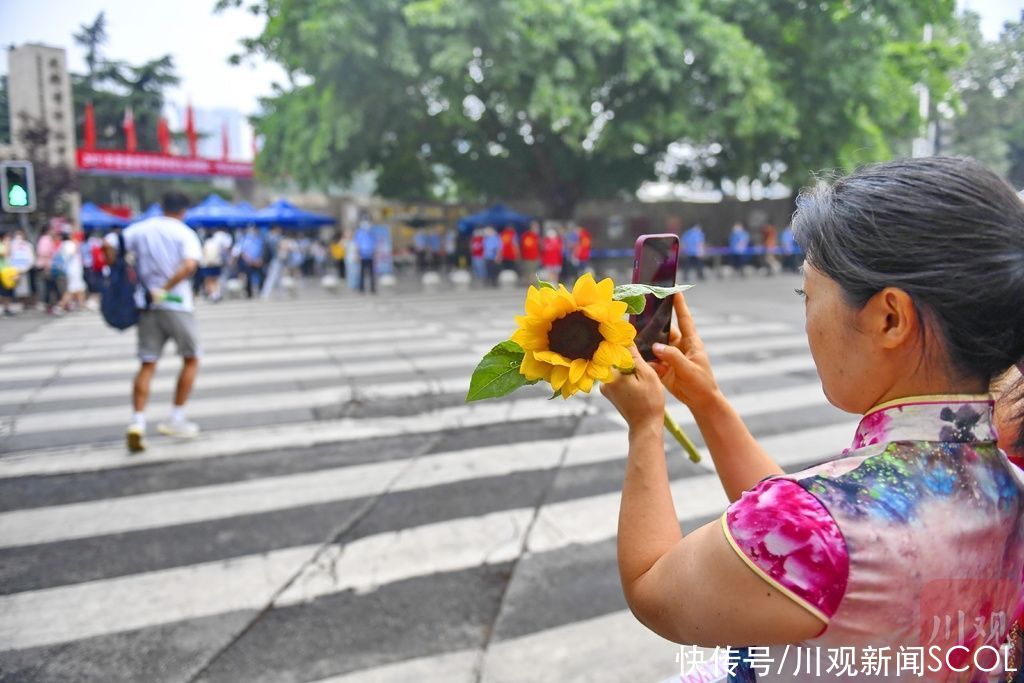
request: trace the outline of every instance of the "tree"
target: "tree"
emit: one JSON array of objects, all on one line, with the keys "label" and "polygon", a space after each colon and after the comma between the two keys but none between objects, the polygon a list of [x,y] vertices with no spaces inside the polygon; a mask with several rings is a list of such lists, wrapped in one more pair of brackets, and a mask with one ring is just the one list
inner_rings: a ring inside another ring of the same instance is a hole
[{"label": "tree", "polygon": [[18,140],[28,159],[33,164],[38,214],[32,218],[41,226],[48,217],[68,214],[70,207],[67,202],[67,195],[77,189],[76,173],[66,164],[50,164],[47,145],[51,131],[45,122],[21,113],[22,125]]},{"label": "tree", "polygon": [[[106,59],[100,50],[107,40],[104,12],[101,12],[91,24],[82,25],[73,38],[86,50],[87,75],[72,75],[74,102],[82,104],[92,102],[94,106],[97,132],[97,147],[104,149],[122,149],[124,145],[122,124],[126,107],[132,107],[137,131],[138,147],[142,151],[158,151],[159,145],[156,134],[157,122],[163,111],[165,89],[179,83],[172,57],[167,55],[136,65]],[[78,111],[79,139],[84,139],[84,111]]]},{"label": "tree", "polygon": [[980,17],[971,11],[961,17],[956,36],[969,50],[969,56],[954,75],[955,87],[959,100],[952,124],[951,148],[954,153],[972,156],[1004,175],[1018,187],[1024,186],[1024,11],[1020,21],[1007,23],[998,40],[989,42],[984,39],[980,29]]},{"label": "tree", "polygon": [[[581,199],[630,194],[645,180],[657,177],[683,181],[696,174],[716,181],[741,177],[802,182],[812,170],[890,155],[892,139],[911,137],[918,123],[911,84],[925,76],[939,88],[951,58],[939,47],[920,45],[924,22],[948,22],[952,18],[953,0],[832,0],[810,3],[775,0],[499,0],[471,4],[452,0],[219,0],[218,9],[242,5],[269,18],[262,34],[243,42],[245,50],[281,62],[293,81],[265,100],[255,123],[266,144],[258,160],[259,172],[311,186],[346,181],[361,171],[376,170],[381,193],[402,198],[426,197],[446,178],[464,198],[539,198],[553,217],[568,217]],[[670,147],[687,155],[665,154]]]},{"label": "tree", "polygon": [[72,35],[76,43],[85,48],[86,52],[85,58],[88,70],[87,77],[91,83],[103,61],[100,52],[101,47],[107,40],[105,12],[101,11],[91,24],[84,24],[79,27],[79,32]]}]

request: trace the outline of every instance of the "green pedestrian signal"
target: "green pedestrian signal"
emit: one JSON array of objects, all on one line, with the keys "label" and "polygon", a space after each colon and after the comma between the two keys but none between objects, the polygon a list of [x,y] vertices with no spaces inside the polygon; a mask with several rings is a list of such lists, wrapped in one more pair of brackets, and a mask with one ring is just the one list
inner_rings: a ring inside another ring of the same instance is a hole
[{"label": "green pedestrian signal", "polygon": [[28,193],[26,189],[20,185],[16,184],[10,188],[8,195],[8,202],[13,207],[23,207],[28,205]]},{"label": "green pedestrian signal", "polygon": [[4,211],[14,213],[27,213],[36,210],[36,199],[33,167],[30,161],[6,161],[0,163],[0,198]]}]

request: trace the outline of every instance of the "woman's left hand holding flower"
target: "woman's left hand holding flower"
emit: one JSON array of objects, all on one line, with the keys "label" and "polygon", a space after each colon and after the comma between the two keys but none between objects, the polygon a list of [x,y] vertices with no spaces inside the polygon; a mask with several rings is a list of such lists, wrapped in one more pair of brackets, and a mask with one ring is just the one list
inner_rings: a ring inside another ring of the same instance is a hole
[{"label": "woman's left hand holding flower", "polygon": [[630,349],[634,364],[633,373],[625,374],[616,371],[615,381],[602,383],[600,387],[601,393],[611,402],[626,421],[631,431],[652,427],[660,434],[665,416],[665,397],[662,382],[655,370],[640,355],[637,348],[634,344]]}]

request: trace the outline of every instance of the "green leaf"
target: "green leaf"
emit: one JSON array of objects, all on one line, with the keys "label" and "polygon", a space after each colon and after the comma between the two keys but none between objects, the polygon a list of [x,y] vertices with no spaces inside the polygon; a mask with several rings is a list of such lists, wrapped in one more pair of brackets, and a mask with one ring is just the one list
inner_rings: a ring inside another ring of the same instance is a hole
[{"label": "green leaf", "polygon": [[537,280],[535,284],[539,289],[547,288],[550,289],[558,289],[555,285],[551,283],[541,279],[540,276],[537,276]]},{"label": "green leaf", "polygon": [[638,284],[627,284],[617,286],[614,291],[613,299],[627,303],[627,312],[632,315],[642,313],[646,304],[646,297],[649,293],[659,299],[663,299],[676,293],[690,289],[693,285],[685,284],[668,287],[660,287],[652,285]]},{"label": "green leaf", "polygon": [[519,368],[524,356],[524,351],[517,343],[507,340],[496,345],[483,357],[473,373],[466,399],[466,403],[480,400],[504,396],[523,386],[537,382],[528,380],[520,373]]}]

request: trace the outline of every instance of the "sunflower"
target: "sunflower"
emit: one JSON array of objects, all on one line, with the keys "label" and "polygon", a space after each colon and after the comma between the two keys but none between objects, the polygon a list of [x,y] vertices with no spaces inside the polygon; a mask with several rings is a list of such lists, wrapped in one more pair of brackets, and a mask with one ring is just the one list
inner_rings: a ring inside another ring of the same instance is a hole
[{"label": "sunflower", "polygon": [[628,304],[613,299],[614,285],[610,278],[596,283],[592,275],[586,274],[577,280],[571,292],[560,284],[557,288],[530,286],[525,303],[525,315],[516,317],[518,328],[511,338],[525,351],[519,372],[529,380],[547,380],[556,392],[567,398],[578,391],[589,392],[596,381],[611,381],[613,367],[624,369],[632,368],[633,362],[629,348],[634,339],[635,329],[623,319]]}]

